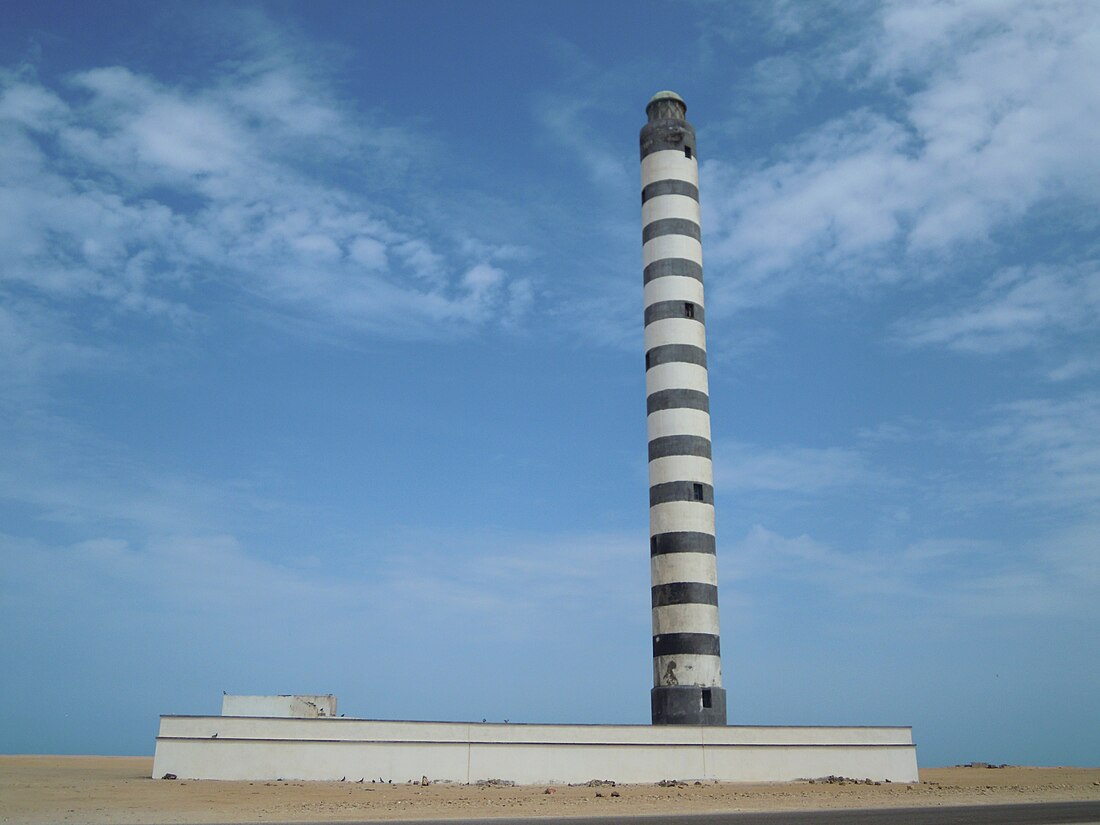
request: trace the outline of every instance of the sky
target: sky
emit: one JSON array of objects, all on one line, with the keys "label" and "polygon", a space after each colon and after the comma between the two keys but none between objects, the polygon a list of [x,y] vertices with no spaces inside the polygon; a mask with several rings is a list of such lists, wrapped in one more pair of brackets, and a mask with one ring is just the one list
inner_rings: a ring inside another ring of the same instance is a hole
[{"label": "sky", "polygon": [[648,724],[651,672],[638,134],[653,92],[679,91],[697,132],[703,221],[724,676],[731,724],[912,725],[920,762],[1100,765],[1100,5],[1092,2],[560,2],[86,3],[12,1],[0,22],[0,753],[151,754],[160,714],[218,714],[222,693],[335,693],[348,717]]}]

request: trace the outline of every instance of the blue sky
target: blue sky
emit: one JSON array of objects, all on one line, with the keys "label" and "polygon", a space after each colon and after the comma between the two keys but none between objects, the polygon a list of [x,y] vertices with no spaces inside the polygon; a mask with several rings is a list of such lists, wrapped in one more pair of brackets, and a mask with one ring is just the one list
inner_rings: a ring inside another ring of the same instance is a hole
[{"label": "blue sky", "polygon": [[1100,144],[1100,8],[1094,2],[988,3],[12,3],[0,23],[0,549],[0,752],[151,753],[159,713],[217,713],[222,693],[336,692],[346,714],[382,718],[647,723],[650,680],[646,454],[637,135],[650,94],[669,87],[685,96],[699,142],[715,458],[723,660],[733,724],[913,724],[921,763],[1100,764]]}]

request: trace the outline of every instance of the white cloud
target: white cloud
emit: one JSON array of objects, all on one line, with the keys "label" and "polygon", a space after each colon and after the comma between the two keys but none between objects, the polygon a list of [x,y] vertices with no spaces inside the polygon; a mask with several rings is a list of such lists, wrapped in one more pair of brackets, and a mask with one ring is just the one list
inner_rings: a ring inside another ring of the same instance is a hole
[{"label": "white cloud", "polygon": [[[459,245],[433,238],[416,216],[401,216],[341,180],[339,169],[352,158],[370,173],[408,162],[409,149],[345,105],[302,65],[283,55],[271,54],[231,64],[203,85],[176,88],[117,65],[78,72],[56,88],[37,80],[29,69],[0,74],[0,291],[30,299],[62,316],[88,300],[110,320],[151,315],[177,323],[189,321],[197,309],[195,288],[212,279],[263,301],[275,311],[340,329],[414,336],[450,335],[496,319],[489,311],[509,289],[510,274],[496,266],[497,288],[470,284],[466,274],[481,263]],[[530,305],[518,300],[510,305],[512,315]],[[386,164],[375,156],[384,148]]]},{"label": "white cloud", "polygon": [[865,610],[886,611],[903,621],[923,620],[931,609],[935,615],[953,622],[976,616],[1095,616],[1100,592],[1100,578],[1096,573],[1100,552],[1095,522],[1025,540],[1001,541],[948,537],[919,540],[896,548],[838,547],[806,535],[786,536],[756,523],[742,538],[729,545],[720,558],[720,570],[735,592],[746,588],[737,580],[752,580],[754,588],[765,584],[771,590],[790,593],[790,588],[810,588],[815,598],[837,598],[845,600],[847,615],[858,615]]},{"label": "white cloud", "polygon": [[104,348],[84,342],[78,332],[65,320],[44,309],[35,302],[27,300],[0,302],[0,364],[7,365],[0,373],[0,399],[5,398],[2,391],[17,387],[30,387],[41,376],[69,369],[75,366],[86,367],[104,364],[108,352]]},{"label": "white cloud", "polygon": [[[644,534],[630,535],[611,533],[559,533],[542,535],[477,529],[440,534],[418,531],[396,536],[389,542],[400,550],[383,561],[390,588],[394,587],[427,603],[446,602],[477,611],[529,610],[531,615],[553,616],[563,610],[613,612],[625,604],[646,603],[647,565],[637,565],[638,548],[645,545]],[[595,591],[601,594],[598,606],[589,604]]]},{"label": "white cloud", "polygon": [[43,88],[25,83],[13,84],[0,97],[0,120],[16,123],[36,132],[43,131],[50,128],[64,117],[67,107],[57,95]]},{"label": "white cloud", "polygon": [[429,283],[443,284],[444,280],[445,261],[442,256],[433,251],[431,247],[426,241],[416,239],[402,241],[395,245],[393,251],[406,265],[415,276]]},{"label": "white cloud", "polygon": [[1050,381],[1059,382],[1068,381],[1088,375],[1100,372],[1100,357],[1087,358],[1083,357],[1072,357],[1061,365],[1051,370],[1047,376]]},{"label": "white cloud", "polygon": [[474,294],[487,293],[497,288],[503,279],[504,273],[499,269],[486,264],[479,264],[467,271],[463,278],[464,285]]},{"label": "white cloud", "polygon": [[558,63],[559,83],[553,92],[541,94],[534,100],[534,116],[540,124],[543,137],[556,154],[577,163],[597,190],[619,192],[638,186],[635,156],[623,152],[621,137],[605,118],[609,112],[620,113],[637,91],[638,66],[625,63],[612,66],[602,61],[603,54],[594,58],[572,42],[551,35],[543,42]]},{"label": "white cloud", "polygon": [[829,490],[885,480],[881,475],[869,466],[865,457],[856,451],[837,447],[820,448],[791,445],[769,448],[742,442],[724,442],[716,444],[714,460],[716,483],[722,490],[816,494]]},{"label": "white cloud", "polygon": [[[903,608],[936,594],[936,586],[928,587],[931,580],[938,579],[941,585],[952,580],[952,568],[938,560],[931,563],[905,546],[889,552],[862,546],[838,547],[806,534],[787,536],[755,523],[744,537],[733,542],[719,559],[723,577],[753,580],[781,590],[790,586],[811,586],[819,595],[838,596],[869,594],[901,596],[907,601]],[[982,550],[974,542],[940,539],[937,544],[953,548],[940,553],[958,555]]]},{"label": "white cloud", "polygon": [[373,626],[395,628],[413,623],[439,629],[461,622],[464,632],[486,638],[536,639],[559,632],[563,609],[573,617],[618,616],[625,608],[636,609],[639,623],[644,623],[647,600],[646,566],[632,564],[645,537],[599,534],[523,535],[464,529],[435,534],[424,531],[387,534],[379,547],[362,547],[352,572],[332,558],[311,565],[301,552],[285,555],[282,561],[259,555],[233,534],[181,532],[135,540],[105,534],[70,544],[33,543],[0,532],[0,553],[6,560],[1,581],[19,598],[7,600],[0,608],[61,610],[67,607],[56,600],[79,599],[90,621],[99,622],[118,611],[139,613],[160,624],[203,616],[220,629],[238,622],[274,623],[294,627],[329,627],[326,637],[349,641],[360,631],[340,629]]},{"label": "white cloud", "polygon": [[542,100],[537,109],[537,115],[548,136],[559,150],[578,160],[586,171],[592,183],[601,187],[620,187],[627,181],[632,181],[634,177],[632,166],[615,146],[601,139],[592,127],[593,113],[598,111],[599,99],[595,94],[579,95],[574,87],[567,95]]},{"label": "white cloud", "polygon": [[1018,267],[1004,270],[985,284],[970,306],[939,317],[907,320],[896,326],[901,340],[911,345],[938,345],[958,350],[982,353],[1002,352],[1049,341],[1056,333],[1076,330],[1093,325],[1100,314],[1100,268],[1091,263],[1081,266],[1042,266],[1026,269]]},{"label": "white cloud", "polygon": [[[707,161],[703,173],[708,182],[706,204],[716,220],[712,221],[708,255],[724,267],[735,264],[738,277],[715,283],[719,299],[726,308],[771,301],[812,273],[800,270],[810,262],[815,263],[814,278],[827,278],[831,269],[844,264],[844,277],[852,281],[893,277],[889,266],[869,274],[864,258],[881,256],[883,246],[895,240],[900,230],[900,213],[905,210],[911,166],[905,151],[912,138],[898,125],[864,110],[832,123],[797,145],[788,158],[747,173],[719,161]],[[790,277],[778,281],[772,276],[783,271]]]},{"label": "white cloud", "polygon": [[526,247],[514,244],[491,244],[469,236],[464,236],[459,239],[460,246],[464,254],[475,259],[499,262],[523,260],[530,258],[533,251]]},{"label": "white cloud", "polygon": [[365,237],[357,237],[349,244],[349,255],[355,262],[368,270],[385,270],[387,266],[386,245],[375,238]]},{"label": "white cloud", "polygon": [[972,614],[998,616],[1038,616],[1047,615],[1096,617],[1100,596],[1100,521],[1087,519],[1070,526],[1044,533],[1031,540],[1008,543],[985,557],[984,563],[969,576],[957,576],[948,591],[960,615]]},{"label": "white cloud", "polygon": [[1062,399],[1027,399],[1004,405],[999,409],[998,422],[980,434],[988,451],[1011,475],[1014,495],[1021,500],[1051,508],[1082,509],[1086,512],[1100,513],[1100,393],[1089,392]]},{"label": "white cloud", "polygon": [[[1096,574],[1100,543],[1100,394],[1086,391],[1070,397],[1026,399],[992,408],[992,425],[962,430],[913,421],[884,425],[860,434],[861,449],[788,446],[776,449],[741,443],[715,444],[716,488],[732,493],[759,520],[742,538],[726,541],[720,564],[724,577],[752,580],[782,592],[809,587],[817,594],[836,598],[890,596],[903,614],[923,615],[932,604],[941,616],[1094,616],[1100,600],[1100,579]],[[788,535],[765,524],[787,516],[770,513],[745,495],[775,491],[799,497],[803,521],[814,518],[823,531],[835,527],[835,516],[862,524],[853,531],[850,524],[827,540],[808,534]],[[875,470],[875,455],[900,450],[907,454],[905,473],[890,476]],[[919,453],[947,450],[951,463],[924,463]],[[1000,526],[991,532],[982,513],[992,506]],[[851,491],[868,490],[868,499],[853,508]],[[891,506],[883,487],[892,487],[903,507]]]},{"label": "white cloud", "polygon": [[864,30],[862,40],[844,61],[827,53],[816,68],[856,90],[862,83],[870,107],[852,111],[806,133],[775,160],[746,167],[710,160],[705,167],[710,259],[736,274],[715,285],[712,307],[723,310],[773,301],[796,286],[814,283],[859,288],[903,277],[928,280],[950,268],[954,249],[990,241],[996,231],[1024,219],[1029,210],[1058,198],[1094,210],[1100,190],[1100,146],[1095,139],[1095,124],[1100,118],[1100,88],[1091,79],[1100,73],[1100,17],[1093,3],[889,3]]},{"label": "white cloud", "polygon": [[[635,563],[647,543],[642,525],[636,534],[558,531],[539,533],[498,530],[489,523],[435,529],[356,523],[350,530],[333,522],[326,505],[277,493],[278,477],[205,478],[161,469],[81,426],[36,409],[15,409],[2,408],[0,439],[6,447],[0,467],[0,505],[34,521],[33,539],[17,536],[17,523],[0,532],[0,580],[30,595],[52,593],[54,574],[72,594],[103,592],[106,585],[141,596],[142,603],[159,616],[192,609],[218,616],[260,613],[285,617],[288,604],[333,611],[334,624],[347,625],[349,615],[369,615],[379,622],[393,622],[390,610],[428,616],[463,616],[479,623],[480,633],[518,635],[533,623],[551,633],[558,613],[567,604],[579,611],[614,612],[618,604],[639,602],[638,619],[644,621],[647,565]],[[497,628],[502,610],[517,618],[515,625]],[[593,588],[601,593],[600,603],[589,608]],[[303,531],[301,524],[322,526]]]},{"label": "white cloud", "polygon": [[736,578],[755,576],[770,576],[782,571],[800,576],[820,577],[826,568],[830,570],[849,566],[844,557],[833,552],[829,547],[805,534],[793,537],[783,536],[756,523],[752,526],[746,536],[733,545],[722,557],[722,571]]},{"label": "white cloud", "polygon": [[514,326],[530,313],[535,303],[535,290],[530,280],[526,279],[512,279],[508,284],[508,293],[506,301],[507,308],[505,318],[507,324]]}]

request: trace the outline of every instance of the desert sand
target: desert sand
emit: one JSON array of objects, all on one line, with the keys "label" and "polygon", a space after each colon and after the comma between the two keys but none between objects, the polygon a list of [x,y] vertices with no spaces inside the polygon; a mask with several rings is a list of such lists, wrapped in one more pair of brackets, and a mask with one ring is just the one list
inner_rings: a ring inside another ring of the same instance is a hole
[{"label": "desert sand", "polygon": [[370,783],[275,781],[237,782],[150,779],[151,757],[39,756],[0,756],[0,821],[16,823],[174,823],[294,821],[298,822],[534,816],[570,816],[844,808],[929,806],[1082,800],[1100,800],[1100,768],[1028,767],[922,769],[920,784],[859,784],[849,781],[756,784],[682,783],[664,787],[656,785],[608,785],[513,787],[441,784],[396,786]]}]

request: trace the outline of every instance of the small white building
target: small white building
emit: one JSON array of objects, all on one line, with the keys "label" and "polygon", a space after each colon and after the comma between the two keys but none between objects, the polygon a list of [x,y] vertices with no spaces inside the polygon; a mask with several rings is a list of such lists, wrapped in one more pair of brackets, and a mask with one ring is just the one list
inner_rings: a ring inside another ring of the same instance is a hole
[{"label": "small white building", "polygon": [[331,694],[319,695],[245,695],[223,694],[222,716],[231,717],[317,718],[322,717],[336,717],[337,697]]}]

